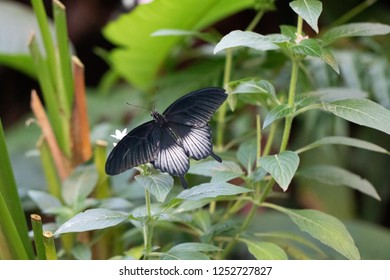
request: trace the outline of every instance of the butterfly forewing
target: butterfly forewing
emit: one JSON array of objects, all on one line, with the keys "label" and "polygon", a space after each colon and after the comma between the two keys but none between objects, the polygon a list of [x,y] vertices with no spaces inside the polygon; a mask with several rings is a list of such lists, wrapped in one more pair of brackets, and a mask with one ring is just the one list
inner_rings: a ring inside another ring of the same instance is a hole
[{"label": "butterfly forewing", "polygon": [[157,127],[155,121],[150,121],[137,127],[131,131],[123,138],[119,142],[114,148],[107,159],[105,168],[107,175],[115,175],[141,164],[153,161],[156,157],[159,146],[160,133],[161,133],[160,129],[156,129]]},{"label": "butterfly forewing", "polygon": [[217,88],[211,87],[209,88],[201,89],[190,93],[180,98],[170,105],[163,113],[164,116],[167,121],[176,123],[183,124],[194,127],[200,127],[204,126],[209,122],[211,117],[221,104],[226,100],[227,96],[223,88]]}]

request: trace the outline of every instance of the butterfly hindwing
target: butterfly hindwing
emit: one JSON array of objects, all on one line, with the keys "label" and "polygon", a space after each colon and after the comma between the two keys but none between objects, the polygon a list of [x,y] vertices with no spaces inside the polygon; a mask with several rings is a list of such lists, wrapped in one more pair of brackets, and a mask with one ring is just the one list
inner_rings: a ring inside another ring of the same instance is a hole
[{"label": "butterfly hindwing", "polygon": [[163,113],[163,115],[167,121],[186,125],[194,127],[203,127],[210,121],[211,117],[221,104],[226,100],[227,96],[224,89],[215,87],[209,87],[192,92],[180,98],[171,104]]},{"label": "butterfly hindwing", "polygon": [[178,141],[188,155],[189,156],[196,160],[203,159],[207,157],[212,153],[211,132],[210,128],[208,124],[202,127],[197,127],[197,128],[189,126],[176,123],[170,123],[170,127],[179,139]]},{"label": "butterfly hindwing", "polygon": [[162,171],[162,172],[166,172],[173,176],[184,175],[188,171],[189,167],[189,160],[188,156],[184,150],[177,142],[168,127],[162,127],[158,129],[161,130],[160,136],[161,135],[159,148],[155,159],[152,163],[154,167]]},{"label": "butterfly hindwing", "polygon": [[115,175],[141,164],[153,161],[156,157],[159,146],[160,135],[161,131],[155,121],[149,121],[137,127],[131,131],[122,139],[118,143],[111,152],[106,162],[105,170],[108,175]]}]

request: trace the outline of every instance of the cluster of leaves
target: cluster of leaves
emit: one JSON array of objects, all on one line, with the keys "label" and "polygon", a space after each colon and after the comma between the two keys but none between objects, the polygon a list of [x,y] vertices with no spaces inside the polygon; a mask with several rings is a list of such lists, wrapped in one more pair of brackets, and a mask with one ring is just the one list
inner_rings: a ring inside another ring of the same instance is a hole
[{"label": "cluster of leaves", "polygon": [[[159,247],[145,248],[147,257],[158,257],[162,259],[207,259],[209,254],[214,258],[225,258],[237,241],[243,243],[254,257],[260,259],[288,259],[286,251],[282,249],[285,240],[293,240],[323,256],[323,252],[315,244],[303,239],[298,235],[287,233],[266,233],[249,230],[248,226],[258,206],[270,208],[285,214],[302,230],[351,260],[360,258],[359,252],[345,226],[336,218],[317,210],[295,210],[265,202],[274,181],[280,186],[283,191],[287,190],[293,178],[299,176],[331,184],[347,186],[362,192],[376,199],[381,199],[372,184],[356,175],[340,167],[327,165],[318,165],[298,170],[301,153],[325,145],[346,145],[386,154],[390,152],[370,142],[348,137],[336,136],[326,137],[292,151],[283,146],[277,154],[269,155],[269,148],[262,152],[257,144],[260,140],[263,130],[272,127],[268,133],[268,142],[273,140],[272,132],[279,123],[279,119],[292,119],[310,110],[320,110],[331,113],[348,121],[372,128],[390,135],[390,112],[380,105],[367,99],[363,91],[344,88],[322,88],[295,96],[295,83],[290,84],[290,92],[286,99],[278,93],[271,82],[258,78],[246,78],[228,82],[229,104],[232,110],[243,104],[257,105],[265,115],[262,128],[257,130],[257,138],[250,139],[239,145],[235,157],[222,163],[211,161],[193,163],[189,173],[212,178],[210,183],[203,183],[179,192],[173,186],[173,180],[169,175],[143,169],[140,175],[134,177],[135,181],[154,197],[154,203],[134,208],[130,212],[99,208],[91,209],[78,214],[61,226],[56,233],[78,232],[111,227],[128,220],[142,232],[149,231],[154,227],[170,224],[170,230],[183,228],[200,243],[182,243],[161,251]],[[368,36],[389,34],[390,27],[382,24],[363,23],[341,25],[331,29],[318,38],[307,38],[294,26],[281,26],[281,34],[263,35],[249,31],[234,31],[223,37],[214,48],[214,53],[239,47],[245,47],[258,51],[275,51],[283,53],[298,67],[305,69],[303,59],[310,58],[320,59],[331,67],[335,72],[340,73],[337,61],[330,50],[330,45],[340,38],[355,36]],[[289,6],[315,31],[319,32],[317,22],[322,10],[321,1],[292,1]],[[203,38],[209,38],[213,35],[191,31],[203,26],[194,26],[192,30],[160,30],[153,34],[160,36],[173,36],[171,44],[182,36],[194,35]],[[240,210],[252,203],[252,208],[244,222],[235,219]],[[288,251],[293,258],[309,258],[304,252]],[[113,63],[124,66],[115,59],[125,50],[113,51]],[[132,72],[126,68],[127,77],[134,83]],[[105,31],[112,36],[110,29],[119,28],[114,24]],[[242,183],[228,183],[238,177]],[[209,211],[200,207],[210,205]],[[167,54],[159,53],[160,59]],[[221,206],[215,210],[216,203]],[[152,9],[157,7],[151,6],[146,9]],[[124,24],[124,19],[117,24]],[[144,240],[149,239],[146,233]],[[126,52],[130,55],[130,49]]]},{"label": "cluster of leaves", "polygon": [[[204,41],[205,45],[188,55],[182,47],[183,59],[197,58],[200,62],[181,73],[175,72],[158,81],[159,85],[169,84],[169,89],[162,88],[160,95],[169,90],[171,101],[185,90],[189,79],[198,82],[197,86],[221,85],[220,78],[230,96],[217,114],[217,122],[212,124],[216,129],[216,148],[223,158],[223,163],[212,161],[191,162],[188,178],[193,186],[185,191],[175,184],[172,177],[154,170],[147,164],[123,174],[109,179],[104,173],[106,151],[104,145],[95,145],[93,165],[86,164],[74,169],[71,175],[57,183],[56,193],[34,190],[29,190],[28,195],[45,215],[55,216],[55,223],[44,224],[44,229],[52,231],[61,238],[62,249],[58,253],[58,257],[84,259],[95,258],[172,259],[225,259],[231,257],[241,257],[238,248],[244,248],[245,258],[272,259],[340,258],[359,259],[361,254],[345,225],[335,217],[318,210],[294,209],[273,203],[266,199],[283,197],[292,185],[304,178],[330,185],[346,186],[380,201],[380,196],[370,182],[342,167],[317,162],[309,167],[302,166],[303,155],[320,147],[342,145],[387,155],[390,151],[370,142],[346,136],[320,136],[307,145],[303,139],[296,140],[292,149],[290,136],[294,118],[309,122],[307,115],[314,112],[326,112],[346,121],[374,129],[383,134],[390,134],[390,111],[386,109],[386,97],[380,90],[387,87],[386,81],[373,89],[376,98],[383,106],[370,100],[365,90],[332,84],[339,72],[345,74],[348,63],[337,63],[343,59],[348,60],[345,55],[331,52],[331,47],[337,40],[354,36],[372,36],[390,34],[390,26],[376,23],[355,23],[336,26],[314,38],[307,38],[301,29],[304,22],[318,34],[318,20],[322,11],[322,2],[315,0],[294,0],[289,4],[298,17],[298,26],[280,26],[280,34],[263,35],[251,31],[264,13],[273,9],[273,1],[233,0],[206,1],[180,0],[156,1],[139,7],[109,24],[104,30],[105,37],[120,46],[106,55],[112,69],[102,81],[103,86],[119,75],[138,88],[150,88],[160,71],[164,60],[178,65],[180,60],[169,56],[179,43],[188,43],[193,38]],[[236,30],[223,37],[213,32],[200,32],[206,27],[234,13],[247,8],[256,8],[257,14],[246,31]],[[297,232],[257,226],[263,221],[278,212],[296,225]],[[276,65],[267,66],[267,60],[276,61]],[[372,74],[385,72],[373,67]],[[232,75],[232,68],[243,70]],[[255,134],[249,124],[256,124]],[[288,81],[282,78],[287,75],[292,77]],[[361,77],[354,77],[353,81],[360,81]],[[41,157],[45,157],[45,150],[41,150]],[[264,70],[264,74],[258,75],[260,69]],[[324,246],[333,250],[329,253]]]}]

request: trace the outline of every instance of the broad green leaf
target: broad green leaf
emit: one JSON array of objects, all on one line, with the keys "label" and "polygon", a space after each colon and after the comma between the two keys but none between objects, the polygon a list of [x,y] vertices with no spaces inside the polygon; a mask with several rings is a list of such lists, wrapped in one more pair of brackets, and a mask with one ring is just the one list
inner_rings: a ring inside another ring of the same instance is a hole
[{"label": "broad green leaf", "polygon": [[205,41],[213,44],[218,42],[218,37],[211,35],[213,34],[189,30],[173,29],[161,29],[152,33],[151,36],[156,36],[154,37],[163,36],[191,36]]},{"label": "broad green leaf", "polygon": [[235,30],[224,36],[220,41],[214,48],[214,54],[219,52],[228,48],[237,47],[247,47],[262,51],[272,50],[279,49],[279,46],[275,43],[280,43],[289,41],[289,38],[285,36],[280,34],[276,34],[262,35],[254,32],[248,31]]},{"label": "broad green leaf", "polygon": [[240,145],[238,150],[237,153],[237,158],[241,163],[247,170],[252,170],[253,167],[256,160],[257,148],[257,144],[255,139],[251,139],[247,141],[246,141]]},{"label": "broad green leaf", "polygon": [[262,157],[258,159],[259,164],[271,175],[283,190],[286,191],[298,167],[300,161],[298,156],[295,152],[289,151],[285,151],[281,153],[269,156]]},{"label": "broad green leaf", "polygon": [[386,108],[390,108],[390,84],[388,78],[388,68],[389,64],[387,60],[385,60],[380,56],[371,62],[368,74],[371,80],[371,86],[373,94],[378,103]]},{"label": "broad green leaf", "polygon": [[296,13],[304,19],[317,34],[319,32],[318,27],[318,20],[321,14],[322,10],[322,4],[320,1],[314,0],[296,0],[298,1],[294,1],[290,2],[290,6],[294,11]]},{"label": "broad green leaf", "polygon": [[169,251],[177,250],[180,251],[180,250],[187,251],[196,251],[205,252],[218,251],[221,249],[213,245],[209,244],[194,242],[189,242],[187,243],[182,243],[175,246],[170,249]]},{"label": "broad green leaf", "polygon": [[342,168],[334,166],[324,165],[319,165],[306,168],[298,172],[297,175],[324,183],[330,185],[342,185],[350,187],[368,195],[378,200],[381,200],[377,192],[372,184],[368,181],[355,174],[348,171]]},{"label": "broad green leaf", "polygon": [[333,68],[332,69],[337,73],[340,72],[338,64],[332,53],[325,47],[321,46],[318,40],[314,39],[304,39],[298,44],[292,44],[290,50],[293,52],[297,54],[304,55],[321,59],[323,61]]},{"label": "broad green leaf", "polygon": [[332,248],[349,259],[360,259],[360,254],[350,234],[346,228],[337,218],[317,210],[298,210],[290,209],[267,203],[264,205],[288,215],[293,222],[303,231],[308,233],[313,237],[317,239],[326,245]]},{"label": "broad green leaf", "polygon": [[[296,243],[304,246],[311,249],[317,253],[325,259],[326,255],[312,240],[308,240],[306,237],[296,233],[289,231],[278,231],[276,232],[267,232],[255,233],[255,236],[267,240],[271,240],[283,248],[286,246],[292,247],[290,246],[294,245],[291,243]],[[291,250],[288,250],[289,254],[291,254]]]},{"label": "broad green leaf", "polygon": [[205,183],[191,188],[183,191],[177,195],[177,199],[190,200],[200,200],[206,198],[213,198],[221,196],[228,196],[253,191],[247,188],[239,187],[228,183],[222,182],[217,183]]},{"label": "broad green leaf", "polygon": [[173,252],[167,251],[169,252],[163,253],[160,256],[161,261],[162,260],[210,260],[210,258],[205,254],[201,252],[195,251],[180,251],[174,250]]},{"label": "broad green leaf", "polygon": [[296,26],[286,25],[280,25],[281,34],[282,34],[290,38],[291,39],[295,39],[296,37],[297,28]]},{"label": "broad green leaf", "polygon": [[28,193],[30,197],[35,203],[40,210],[44,213],[48,213],[52,210],[61,207],[62,205],[61,201],[52,195],[46,192],[33,190],[28,191]]},{"label": "broad green leaf", "polygon": [[320,102],[331,102],[344,99],[357,98],[365,98],[369,95],[368,94],[367,92],[356,88],[344,88],[340,87],[340,88],[335,87],[333,88],[322,88],[317,90],[310,93],[317,97],[318,97]]},{"label": "broad green leaf", "polygon": [[[271,97],[274,102],[279,103],[279,102],[276,95],[274,86],[269,82],[265,80],[262,80],[253,79],[249,80],[243,80],[238,82],[230,83],[229,86],[231,89],[230,94],[239,94],[240,97],[244,94],[248,94],[249,96],[249,101],[254,98],[255,94],[259,94],[268,98]],[[253,105],[253,102],[249,102],[252,103]]]},{"label": "broad green leaf", "polygon": [[82,243],[78,243],[77,245],[72,248],[72,253],[76,260],[91,260],[92,258],[92,256],[91,247],[86,244]]},{"label": "broad green leaf", "polygon": [[155,197],[158,202],[164,202],[165,199],[168,194],[172,188],[174,183],[173,178],[169,174],[159,173],[157,174],[153,174],[145,176],[143,175],[139,175],[135,176],[135,180],[143,187],[147,190]]},{"label": "broad green leaf", "polygon": [[277,245],[273,243],[269,242],[258,242],[251,240],[243,239],[239,239],[242,241],[246,244],[250,253],[258,260],[287,260],[288,258],[284,250]]},{"label": "broad green leaf", "polygon": [[323,34],[322,38],[325,42],[329,44],[341,38],[347,37],[360,36],[368,36],[385,35],[390,33],[390,25],[383,24],[379,23],[371,23],[368,22],[364,23],[352,23],[339,26],[330,29]]},{"label": "broad green leaf", "polygon": [[264,120],[263,126],[263,130],[264,129],[275,121],[279,119],[283,118],[293,113],[294,109],[295,108],[291,107],[287,104],[280,104],[272,109],[272,110],[268,112]]},{"label": "broad green leaf", "polygon": [[179,244],[173,247],[162,255],[161,259],[166,260],[207,260],[210,258],[201,252],[209,252],[221,250],[217,247],[209,244],[202,243],[191,242]]},{"label": "broad green leaf", "polygon": [[348,137],[338,136],[331,136],[329,137],[325,137],[310,144],[296,151],[296,153],[301,153],[305,151],[319,147],[325,145],[344,145],[359,148],[365,149],[370,151],[382,153],[386,154],[390,154],[390,152],[383,148],[377,145],[370,142],[358,139]]},{"label": "broad green leaf", "polygon": [[90,209],[76,215],[66,222],[60,226],[60,227],[55,233],[55,235],[60,234],[71,232],[81,232],[99,229],[102,229],[114,226],[128,219],[129,214],[124,213],[107,209],[101,209]]},{"label": "broad green leaf", "polygon": [[238,164],[232,161],[224,161],[220,163],[214,160],[212,161],[205,161],[194,164],[189,169],[188,173],[211,177],[212,177],[212,182],[227,181],[238,177],[243,174],[243,172]]},{"label": "broad green leaf", "polygon": [[135,86],[144,88],[150,86],[173,47],[184,39],[179,36],[152,37],[151,34],[157,30],[166,29],[175,29],[199,31],[220,20],[230,15],[253,6],[253,0],[244,0],[240,1],[232,0],[206,0],[202,1],[184,0],[175,0],[165,1],[158,0],[142,5],[138,5],[135,9],[113,21],[104,28],[103,33],[106,38],[113,43],[120,46],[109,53],[109,59],[115,71]]},{"label": "broad green leaf", "polygon": [[91,194],[95,187],[97,183],[98,179],[98,175],[96,169],[93,167],[84,167],[77,169],[64,181],[62,191],[63,198],[66,204],[70,206],[75,206],[76,208],[78,203],[84,200]]},{"label": "broad green leaf", "polygon": [[323,109],[349,121],[360,125],[369,127],[390,134],[390,111],[378,104],[370,100],[366,99],[346,99],[324,104]]},{"label": "broad green leaf", "polygon": [[[37,41],[43,52],[43,46],[39,30],[34,13],[33,13],[32,9],[25,5],[11,1],[0,1],[0,64],[4,64],[29,75],[35,77],[36,73],[32,61],[28,47],[28,42],[33,31],[37,37]],[[49,27],[53,29],[51,22]]]}]

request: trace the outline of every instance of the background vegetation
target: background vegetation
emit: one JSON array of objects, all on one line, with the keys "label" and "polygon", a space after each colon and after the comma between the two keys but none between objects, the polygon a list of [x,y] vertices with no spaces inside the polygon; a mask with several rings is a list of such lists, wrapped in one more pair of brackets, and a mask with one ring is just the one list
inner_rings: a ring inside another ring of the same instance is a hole
[{"label": "background vegetation", "polygon": [[[389,61],[389,28],[386,3],[371,1],[324,2],[316,1],[207,1],[158,1],[130,8],[115,19],[109,20],[99,32],[106,41],[89,47],[96,54],[92,61],[77,57],[81,52],[68,39],[74,17],[59,1],[53,1],[46,10],[41,0],[31,0],[33,11],[12,1],[0,1],[0,63],[28,76],[31,81],[16,101],[26,101],[28,113],[12,123],[12,112],[23,111],[23,105],[14,107],[20,81],[9,79],[6,71],[1,73],[2,122],[6,123],[5,133],[0,135],[0,214],[0,258],[5,259],[106,259],[110,258],[211,259],[228,258],[289,259],[389,259],[389,143],[390,126]],[[189,91],[208,86],[226,87],[230,97],[212,121],[215,150],[225,161],[221,164],[208,161],[192,162],[187,178],[192,188],[185,190],[168,175],[158,173],[147,166],[108,179],[104,172],[104,163],[112,144],[115,129],[132,128],[149,118],[149,112],[139,108],[128,107],[126,103],[156,108],[161,112],[175,99]],[[106,62],[107,71],[96,79],[91,72],[102,73],[93,61]],[[28,235],[28,228],[34,232],[34,250]],[[104,11],[113,11],[113,6],[106,6]],[[46,13],[52,15],[53,22],[48,21]]]}]

